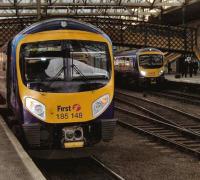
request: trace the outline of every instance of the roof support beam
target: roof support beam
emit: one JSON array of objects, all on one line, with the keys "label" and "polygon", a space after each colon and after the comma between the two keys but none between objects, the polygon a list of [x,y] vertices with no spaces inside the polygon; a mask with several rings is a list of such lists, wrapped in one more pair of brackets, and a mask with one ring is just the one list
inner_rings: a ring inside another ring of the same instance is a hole
[{"label": "roof support beam", "polygon": [[[99,2],[92,3],[88,2],[84,3],[83,2],[69,3],[53,3],[53,4],[49,2],[41,3],[41,6],[46,6],[51,7],[49,6],[56,7],[65,7],[63,6],[72,7],[97,7],[97,5],[100,9],[102,6],[102,8],[107,6],[111,8],[111,7],[116,8],[139,8],[137,7],[144,8],[149,8],[151,7],[151,3],[145,2],[137,2],[135,3],[131,2],[127,2],[119,1],[119,3],[97,3]],[[16,5],[20,8],[35,8],[37,7],[37,3],[19,3]],[[0,3],[0,8],[13,8],[13,4],[9,3]],[[160,5],[156,5],[155,3],[154,8],[159,8],[162,6]]]},{"label": "roof support beam", "polygon": [[[79,12],[75,11],[76,12],[68,12],[64,13],[52,12],[53,13],[48,12],[48,15],[49,17],[54,16],[98,16],[96,17],[105,16],[111,16],[115,17],[119,16],[130,17],[134,17],[134,15],[129,13],[125,13],[121,12],[122,13],[106,12],[99,12],[101,13],[95,12],[87,12],[89,13],[81,12],[83,13]],[[26,16],[24,17],[30,16],[34,16],[38,17],[37,11],[36,13],[23,13],[19,12],[18,15],[19,16]],[[14,13],[0,13],[0,17],[16,17],[16,14]]]},{"label": "roof support beam", "polygon": [[39,20],[41,17],[41,0],[37,0],[37,19]]}]

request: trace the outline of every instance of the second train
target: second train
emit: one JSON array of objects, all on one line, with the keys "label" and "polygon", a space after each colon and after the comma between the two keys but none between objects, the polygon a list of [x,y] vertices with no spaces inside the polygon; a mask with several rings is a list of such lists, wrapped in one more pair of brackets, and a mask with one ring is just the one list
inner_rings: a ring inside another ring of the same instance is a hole
[{"label": "second train", "polygon": [[116,81],[120,82],[120,84],[136,84],[140,86],[154,84],[160,84],[164,82],[164,54],[160,50],[153,48],[144,48],[142,49],[141,49],[126,51],[118,53],[115,54],[115,69]]}]

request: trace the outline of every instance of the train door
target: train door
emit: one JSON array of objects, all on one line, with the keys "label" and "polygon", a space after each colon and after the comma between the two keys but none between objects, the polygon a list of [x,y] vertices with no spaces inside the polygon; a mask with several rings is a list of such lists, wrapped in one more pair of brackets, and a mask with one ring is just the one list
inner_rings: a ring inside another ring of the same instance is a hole
[{"label": "train door", "polygon": [[133,61],[133,65],[134,73],[138,73],[139,70],[138,65],[137,56],[135,55],[132,56]]}]

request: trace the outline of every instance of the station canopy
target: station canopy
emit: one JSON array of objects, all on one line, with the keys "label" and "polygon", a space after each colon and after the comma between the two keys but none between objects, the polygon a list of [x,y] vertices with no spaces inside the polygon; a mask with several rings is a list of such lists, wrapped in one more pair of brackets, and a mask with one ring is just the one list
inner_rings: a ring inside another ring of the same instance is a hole
[{"label": "station canopy", "polygon": [[113,18],[117,18],[126,20],[147,21],[151,15],[152,16],[156,17],[165,12],[175,8],[181,7],[190,3],[195,0],[0,0],[0,19],[6,18],[21,17],[34,17],[32,16],[43,17],[61,16],[70,17],[79,17],[83,16],[84,17]]}]

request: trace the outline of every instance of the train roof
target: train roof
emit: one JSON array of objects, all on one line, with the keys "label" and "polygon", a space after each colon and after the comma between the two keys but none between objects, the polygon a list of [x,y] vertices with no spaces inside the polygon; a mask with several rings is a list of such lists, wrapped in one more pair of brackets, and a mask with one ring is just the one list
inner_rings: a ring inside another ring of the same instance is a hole
[{"label": "train roof", "polygon": [[91,32],[95,33],[100,34],[103,36],[111,43],[111,41],[107,34],[106,35],[103,31],[96,27],[88,23],[82,22],[81,22],[77,20],[66,18],[53,18],[55,19],[44,20],[33,24],[22,31],[17,35],[23,35],[36,33],[45,31],[56,30],[61,30],[65,29],[70,30],[79,30],[84,31]]},{"label": "train roof", "polygon": [[158,49],[149,47],[147,48],[143,48],[138,50],[138,52],[144,52],[151,51],[158,52],[162,52]]},{"label": "train roof", "polygon": [[131,56],[137,53],[146,52],[151,51],[158,52],[162,52],[158,49],[154,48],[143,48],[141,49],[137,49],[133,50],[125,51],[118,53],[116,53],[116,56]]}]

